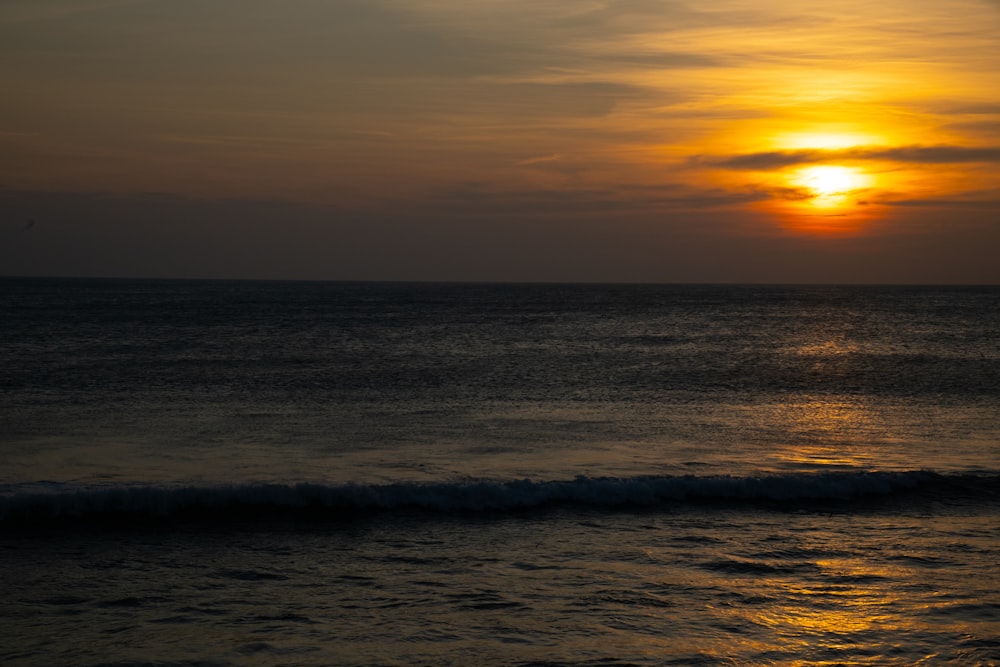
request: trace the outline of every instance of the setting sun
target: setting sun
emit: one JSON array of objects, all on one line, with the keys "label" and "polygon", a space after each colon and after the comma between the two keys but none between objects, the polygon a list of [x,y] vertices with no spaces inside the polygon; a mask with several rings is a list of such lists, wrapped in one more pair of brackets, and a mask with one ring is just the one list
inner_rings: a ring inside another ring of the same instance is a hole
[{"label": "setting sun", "polygon": [[800,167],[784,172],[785,181],[793,194],[785,204],[775,210],[785,229],[793,232],[812,236],[851,235],[862,234],[875,211],[858,197],[876,186],[874,177],[858,168],[848,166],[820,164]]},{"label": "setting sun", "polygon": [[819,206],[828,206],[842,203],[851,192],[856,190],[862,186],[863,177],[856,169],[840,166],[828,166],[824,165],[804,168],[798,171],[794,180],[797,185],[812,193],[812,204]]}]

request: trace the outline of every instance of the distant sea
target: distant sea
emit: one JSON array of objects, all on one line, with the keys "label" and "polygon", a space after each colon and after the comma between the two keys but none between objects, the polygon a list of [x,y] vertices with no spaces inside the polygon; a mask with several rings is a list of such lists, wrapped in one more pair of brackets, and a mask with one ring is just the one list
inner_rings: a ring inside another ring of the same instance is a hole
[{"label": "distant sea", "polygon": [[995,665],[1000,663],[1000,287],[565,285],[3,279],[0,288],[0,662],[6,665],[786,665]]}]

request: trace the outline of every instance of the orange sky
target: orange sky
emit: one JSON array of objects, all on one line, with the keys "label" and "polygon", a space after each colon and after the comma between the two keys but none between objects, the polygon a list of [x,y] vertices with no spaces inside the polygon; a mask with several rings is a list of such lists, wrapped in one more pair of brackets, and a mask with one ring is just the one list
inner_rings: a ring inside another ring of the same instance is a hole
[{"label": "orange sky", "polygon": [[0,224],[0,275],[131,275],[277,278],[758,282],[1000,282],[1000,2],[992,0],[849,2],[609,0],[476,0],[6,0],[0,6]]}]

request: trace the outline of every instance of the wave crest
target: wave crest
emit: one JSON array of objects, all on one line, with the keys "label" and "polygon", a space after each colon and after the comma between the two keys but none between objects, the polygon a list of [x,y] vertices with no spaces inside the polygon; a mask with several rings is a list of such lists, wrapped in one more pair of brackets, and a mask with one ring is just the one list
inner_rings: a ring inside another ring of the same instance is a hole
[{"label": "wave crest", "polygon": [[82,518],[198,517],[253,516],[266,513],[319,514],[337,515],[399,510],[417,510],[441,513],[499,512],[571,505],[603,508],[676,506],[681,504],[744,503],[773,503],[791,507],[815,501],[846,501],[911,494],[932,498],[961,495],[969,499],[997,499],[999,477],[949,476],[926,471],[798,474],[755,477],[711,476],[643,476],[627,478],[579,477],[571,480],[463,481],[458,482],[324,485],[315,483],[169,487],[153,486],[69,490],[59,488],[44,492],[16,493],[0,498],[0,523],[21,523]]}]

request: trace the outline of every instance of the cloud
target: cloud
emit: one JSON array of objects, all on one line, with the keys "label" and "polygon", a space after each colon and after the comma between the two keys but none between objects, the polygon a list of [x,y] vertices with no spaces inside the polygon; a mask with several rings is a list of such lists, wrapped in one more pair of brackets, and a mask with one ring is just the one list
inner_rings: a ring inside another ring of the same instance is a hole
[{"label": "cloud", "polygon": [[518,83],[502,83],[468,86],[468,104],[462,106],[467,111],[478,107],[492,114],[498,111],[505,115],[521,115],[571,117],[602,116],[608,114],[615,106],[619,99],[630,99],[644,95],[643,89],[625,84],[594,81],[590,82]]},{"label": "cloud", "polygon": [[14,24],[50,20],[75,15],[101,11],[138,4],[149,0],[95,0],[88,2],[78,0],[74,2],[68,2],[64,0],[6,0],[0,7],[0,24]]},{"label": "cloud", "polygon": [[934,164],[973,163],[987,163],[1000,162],[1000,147],[989,146],[985,147],[941,146],[909,146],[896,148],[849,150],[845,151],[850,159],[852,154],[856,156],[852,159],[888,160],[899,162]]},{"label": "cloud", "polygon": [[695,188],[678,183],[664,183],[653,186],[635,185],[622,185],[613,188],[529,189],[516,190],[491,188],[486,184],[471,183],[431,194],[423,203],[430,208],[460,216],[504,215],[517,216],[586,216],[591,217],[617,213],[695,210],[705,210],[737,206],[771,198],[773,193],[758,189],[735,191],[718,188]]},{"label": "cloud", "polygon": [[730,156],[695,156],[689,161],[695,165],[741,170],[767,170],[807,164],[849,161],[887,161],[920,164],[1000,163],[1000,146],[974,147],[940,145],[933,146],[874,147],[870,146],[831,150],[811,149],[761,152]]},{"label": "cloud", "polygon": [[551,154],[536,156],[520,160],[515,163],[519,166],[527,166],[558,161],[562,158],[562,155],[557,153],[553,153]]},{"label": "cloud", "polygon": [[943,112],[950,115],[1000,115],[1000,104],[973,104],[957,107],[949,105],[942,109]]},{"label": "cloud", "polygon": [[716,56],[701,53],[666,51],[653,51],[644,53],[632,53],[610,54],[606,56],[602,56],[602,60],[613,61],[623,64],[641,65],[655,70],[670,69],[723,67],[729,65],[729,62]]},{"label": "cloud", "polygon": [[952,209],[957,208],[967,210],[991,210],[1000,211],[1000,187],[984,190],[978,190],[952,193],[945,197],[915,198],[900,198],[886,197],[877,202],[879,205],[901,207],[924,208],[928,207]]},{"label": "cloud", "polygon": [[942,127],[944,129],[962,132],[973,133],[982,137],[993,136],[1000,138],[1000,119],[996,120],[990,120],[949,123]]}]

